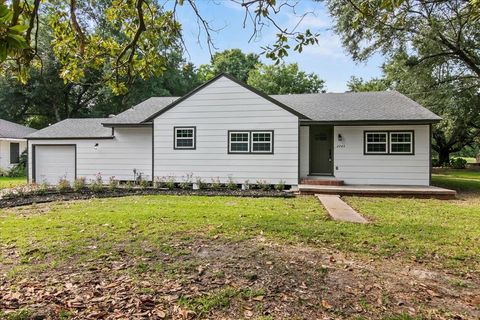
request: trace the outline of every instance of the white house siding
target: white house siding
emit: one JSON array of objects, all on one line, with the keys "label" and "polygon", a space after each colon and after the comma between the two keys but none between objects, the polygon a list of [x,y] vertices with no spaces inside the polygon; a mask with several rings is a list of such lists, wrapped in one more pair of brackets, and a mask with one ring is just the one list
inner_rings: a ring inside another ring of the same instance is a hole
[{"label": "white house siding", "polygon": [[[334,131],[334,174],[336,178],[341,179],[348,184],[413,185],[429,185],[429,178],[430,162],[429,147],[430,141],[428,125],[397,125],[393,126],[335,126]],[[370,131],[373,130],[389,130],[393,131],[404,130],[414,130],[415,142],[414,151],[415,155],[364,155],[364,131]],[[338,142],[338,134],[342,135],[342,141]]]},{"label": "white house siding", "polygon": [[[265,180],[269,183],[273,184],[283,180],[288,185],[298,185],[298,117],[234,82],[226,78],[220,78],[161,115],[154,120],[154,176],[159,177],[175,177],[175,181],[180,181],[188,174],[192,174],[194,178],[199,177],[206,182],[211,182],[211,178],[218,178],[223,182],[227,182],[230,176],[236,183],[244,183],[246,179],[253,183],[257,180]],[[274,154],[228,154],[228,130],[274,130]],[[181,127],[196,126],[196,150],[173,150],[173,137],[174,127]]]},{"label": "white house siding", "polygon": [[15,165],[10,163],[10,143],[19,143],[19,150],[20,156],[24,150],[25,151],[27,147],[27,143],[26,140],[18,139],[8,140],[10,139],[3,139],[1,140],[0,141],[0,169],[5,170],[7,170],[13,167]]},{"label": "white house siding", "polygon": [[[29,140],[29,178],[32,182],[32,155],[31,148],[32,144],[46,144],[50,145],[59,144],[75,144],[77,151],[77,177],[84,177],[88,180],[94,179],[96,174],[100,173],[105,182],[108,182],[109,177],[113,176],[118,180],[134,180],[133,170],[135,169],[143,174],[145,179],[151,179],[152,159],[152,132],[150,127],[146,128],[115,128],[114,139],[87,139],[43,140]],[[97,149],[95,149],[95,143],[99,143]]]},{"label": "white house siding", "polygon": [[309,126],[301,126],[300,129],[300,177],[304,178],[308,176],[309,175],[309,171],[310,157],[309,159],[310,135]]}]

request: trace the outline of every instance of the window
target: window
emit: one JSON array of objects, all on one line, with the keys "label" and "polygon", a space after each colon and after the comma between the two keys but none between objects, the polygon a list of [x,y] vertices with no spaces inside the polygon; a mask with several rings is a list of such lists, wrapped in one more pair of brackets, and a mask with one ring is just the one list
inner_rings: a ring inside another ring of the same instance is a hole
[{"label": "window", "polygon": [[229,132],[229,150],[227,150],[231,153],[248,153],[250,150],[250,132]]},{"label": "window", "polygon": [[367,154],[408,155],[414,155],[414,131],[374,131],[368,132],[367,130],[364,134],[364,153]]},{"label": "window", "polygon": [[174,149],[195,149],[196,129],[195,127],[175,127],[174,130]]},{"label": "window", "polygon": [[365,132],[365,153],[368,154],[384,154],[388,153],[388,140],[387,142],[388,133],[386,132]]},{"label": "window", "polygon": [[273,153],[273,131],[229,131],[228,136],[228,153],[259,153],[257,154]]},{"label": "window", "polygon": [[272,151],[272,132],[252,132],[252,152],[257,153],[271,153]]},{"label": "window", "polygon": [[19,162],[19,143],[10,143],[10,164],[18,164]]},{"label": "window", "polygon": [[393,154],[412,154],[413,152],[413,132],[390,132],[390,153]]}]

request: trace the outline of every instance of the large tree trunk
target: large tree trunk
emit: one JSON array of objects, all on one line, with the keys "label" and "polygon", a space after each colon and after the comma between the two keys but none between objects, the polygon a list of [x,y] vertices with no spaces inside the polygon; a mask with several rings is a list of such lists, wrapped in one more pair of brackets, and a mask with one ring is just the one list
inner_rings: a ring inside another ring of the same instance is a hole
[{"label": "large tree trunk", "polygon": [[439,158],[439,162],[440,166],[442,166],[449,165],[450,161],[450,152],[451,152],[450,148],[441,148],[438,152]]}]

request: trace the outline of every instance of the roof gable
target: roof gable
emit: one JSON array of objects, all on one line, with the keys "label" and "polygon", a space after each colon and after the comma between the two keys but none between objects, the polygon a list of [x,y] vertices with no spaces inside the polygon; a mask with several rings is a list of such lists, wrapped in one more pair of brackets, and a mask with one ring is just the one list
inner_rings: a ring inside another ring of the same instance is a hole
[{"label": "roof gable", "polygon": [[271,97],[244,83],[225,73],[221,73],[215,77],[196,88],[191,91],[185,95],[177,99],[165,107],[156,112],[142,122],[149,122],[151,121],[165,112],[171,109],[183,101],[194,95],[198,92],[207,87],[216,81],[224,77],[232,81],[246,89],[261,97],[285,110],[298,117],[301,119],[309,119],[306,116],[290,107]]}]

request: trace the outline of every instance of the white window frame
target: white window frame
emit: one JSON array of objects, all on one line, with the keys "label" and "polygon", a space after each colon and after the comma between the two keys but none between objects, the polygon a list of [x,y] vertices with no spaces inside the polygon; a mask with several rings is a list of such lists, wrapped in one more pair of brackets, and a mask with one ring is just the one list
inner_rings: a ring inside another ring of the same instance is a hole
[{"label": "white window frame", "polygon": [[[365,148],[364,152],[366,155],[370,155],[381,154],[381,155],[390,153],[389,152],[389,132],[387,131],[365,131],[364,137],[365,141],[364,148]],[[368,139],[368,135],[370,135],[371,134],[384,134],[385,136],[385,142],[369,142]],[[385,145],[385,150],[384,152],[376,151],[368,151],[368,145],[379,144]]]},{"label": "white window frame", "polygon": [[[251,152],[254,153],[272,154],[273,152],[273,135],[274,135],[273,131],[251,131]],[[253,137],[254,135],[255,134],[269,134],[270,136],[270,141],[259,141],[255,142]],[[270,147],[268,151],[263,150],[257,151],[255,151],[253,147],[255,143],[261,144],[268,143]]]},{"label": "white window frame", "polygon": [[[401,154],[410,155],[414,153],[414,148],[413,150],[414,144],[414,132],[410,131],[391,131],[393,132],[389,132],[389,153],[392,154]],[[406,134],[410,135],[410,142],[393,142],[392,139],[392,135],[395,134]],[[392,149],[392,145],[395,144],[400,145],[398,144],[406,145],[410,145],[410,151],[406,152],[402,152],[394,151]]]},{"label": "white window frame", "polygon": [[[251,136],[250,135],[250,131],[228,131],[228,153],[236,153],[234,154],[241,153],[250,153],[251,148],[250,147]],[[236,150],[232,151],[232,139],[232,134],[246,134],[248,138],[248,140],[247,141],[237,142],[239,141],[234,141],[233,143],[246,143],[247,145],[247,151],[238,151]]]},{"label": "white window frame", "polygon": [[[196,127],[192,126],[188,127],[174,127],[174,149],[189,150],[195,149],[196,147]],[[180,130],[192,130],[192,137],[177,137],[177,131],[179,131]],[[178,146],[178,142],[179,138],[181,140],[192,140],[192,146]]]}]

